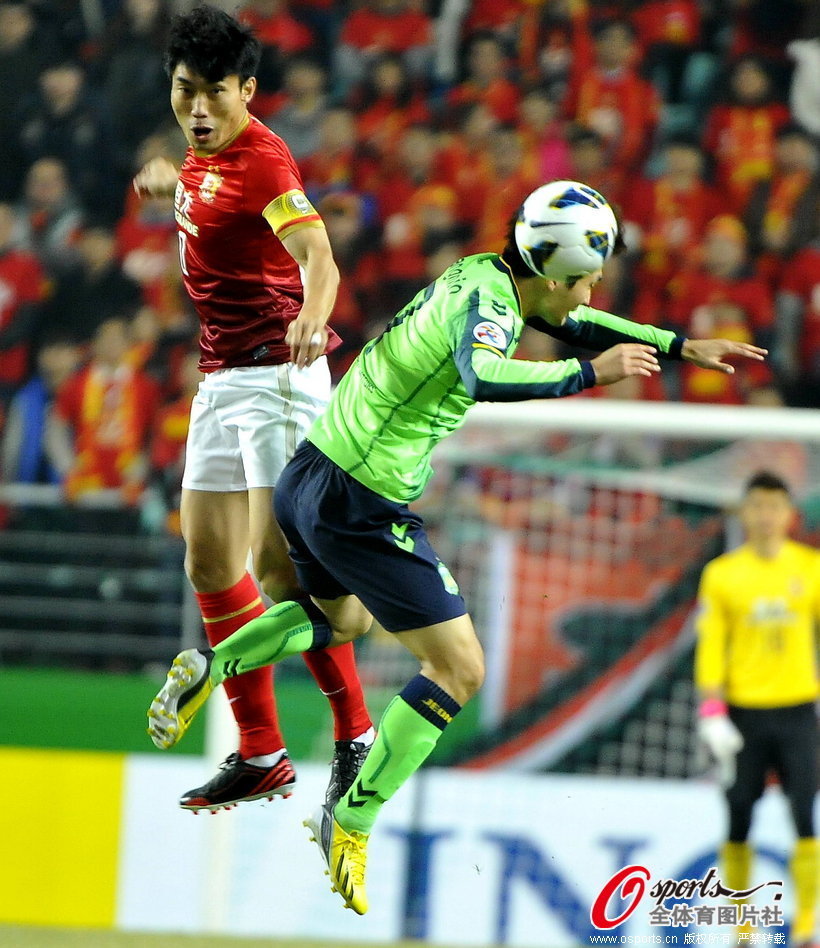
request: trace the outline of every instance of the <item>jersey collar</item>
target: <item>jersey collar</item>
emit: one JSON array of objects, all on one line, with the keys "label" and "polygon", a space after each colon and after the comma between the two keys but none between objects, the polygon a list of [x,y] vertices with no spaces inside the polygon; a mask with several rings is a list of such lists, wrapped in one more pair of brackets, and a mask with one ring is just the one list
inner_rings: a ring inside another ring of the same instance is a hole
[{"label": "jersey collar", "polygon": [[210,158],[222,153],[233,144],[236,140],[247,128],[250,123],[250,114],[247,113],[235,132],[220,149],[214,152],[208,152],[196,149],[193,149],[195,157]]},{"label": "jersey collar", "polygon": [[501,257],[497,255],[493,257],[492,262],[496,269],[509,277],[513,290],[519,311],[519,315],[522,315],[522,306],[519,292],[511,270],[508,264]]}]

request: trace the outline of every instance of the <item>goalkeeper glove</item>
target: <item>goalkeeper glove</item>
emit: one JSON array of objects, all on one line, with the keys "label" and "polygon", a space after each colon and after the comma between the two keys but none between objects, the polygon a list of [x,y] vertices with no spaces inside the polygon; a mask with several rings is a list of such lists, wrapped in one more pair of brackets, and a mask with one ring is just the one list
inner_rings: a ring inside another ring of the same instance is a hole
[{"label": "goalkeeper glove", "polygon": [[700,706],[698,720],[698,735],[701,740],[717,763],[719,783],[726,789],[734,783],[736,774],[736,756],[743,746],[743,737],[727,715],[725,703],[717,699],[706,699]]}]

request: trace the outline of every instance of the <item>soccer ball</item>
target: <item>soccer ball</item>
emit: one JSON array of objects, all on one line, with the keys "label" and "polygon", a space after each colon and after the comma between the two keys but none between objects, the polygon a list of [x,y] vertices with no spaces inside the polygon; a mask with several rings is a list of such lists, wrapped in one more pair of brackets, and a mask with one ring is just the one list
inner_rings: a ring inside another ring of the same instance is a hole
[{"label": "soccer ball", "polygon": [[572,181],[554,181],[537,189],[526,198],[519,210],[514,232],[517,247],[525,262],[533,272],[550,280],[562,281],[601,269],[612,253],[618,232],[618,225],[612,208],[601,194],[587,185]]}]

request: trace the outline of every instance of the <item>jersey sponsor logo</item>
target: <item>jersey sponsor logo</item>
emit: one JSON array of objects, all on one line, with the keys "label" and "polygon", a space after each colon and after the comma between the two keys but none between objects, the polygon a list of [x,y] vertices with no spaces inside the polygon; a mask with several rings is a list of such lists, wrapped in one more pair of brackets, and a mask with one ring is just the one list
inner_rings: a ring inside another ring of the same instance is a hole
[{"label": "jersey sponsor logo", "polygon": [[180,212],[185,214],[189,213],[193,198],[192,194],[186,190],[182,182],[178,181],[175,189],[174,200],[174,207]]},{"label": "jersey sponsor logo", "polygon": [[496,323],[489,321],[484,321],[479,323],[473,328],[473,337],[480,342],[491,346],[498,349],[505,350],[508,344],[506,336],[502,328]]},{"label": "jersey sponsor logo", "polygon": [[795,616],[785,599],[781,598],[766,599],[757,597],[752,603],[750,618],[751,623],[784,622],[793,620]]},{"label": "jersey sponsor logo", "polygon": [[181,182],[178,182],[175,192],[174,201],[174,209],[175,219],[178,225],[184,230],[194,236],[198,236],[198,226],[193,223],[189,217],[193,202],[193,195],[190,191],[186,190]]},{"label": "jersey sponsor logo", "polygon": [[202,201],[206,203],[212,203],[216,196],[216,194],[223,182],[223,178],[219,172],[219,166],[210,166],[204,176],[199,188],[199,196]]}]

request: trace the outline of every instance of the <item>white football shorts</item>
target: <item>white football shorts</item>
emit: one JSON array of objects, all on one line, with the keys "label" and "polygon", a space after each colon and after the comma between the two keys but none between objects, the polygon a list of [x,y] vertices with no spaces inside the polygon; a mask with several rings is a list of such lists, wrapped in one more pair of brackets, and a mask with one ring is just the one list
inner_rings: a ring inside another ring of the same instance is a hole
[{"label": "white football shorts", "polygon": [[227,492],[259,487],[273,487],[312,423],[324,410],[330,398],[330,375],[326,357],[321,357],[303,370],[291,364],[227,368],[208,373],[200,383],[192,403],[182,487],[194,490]]}]

